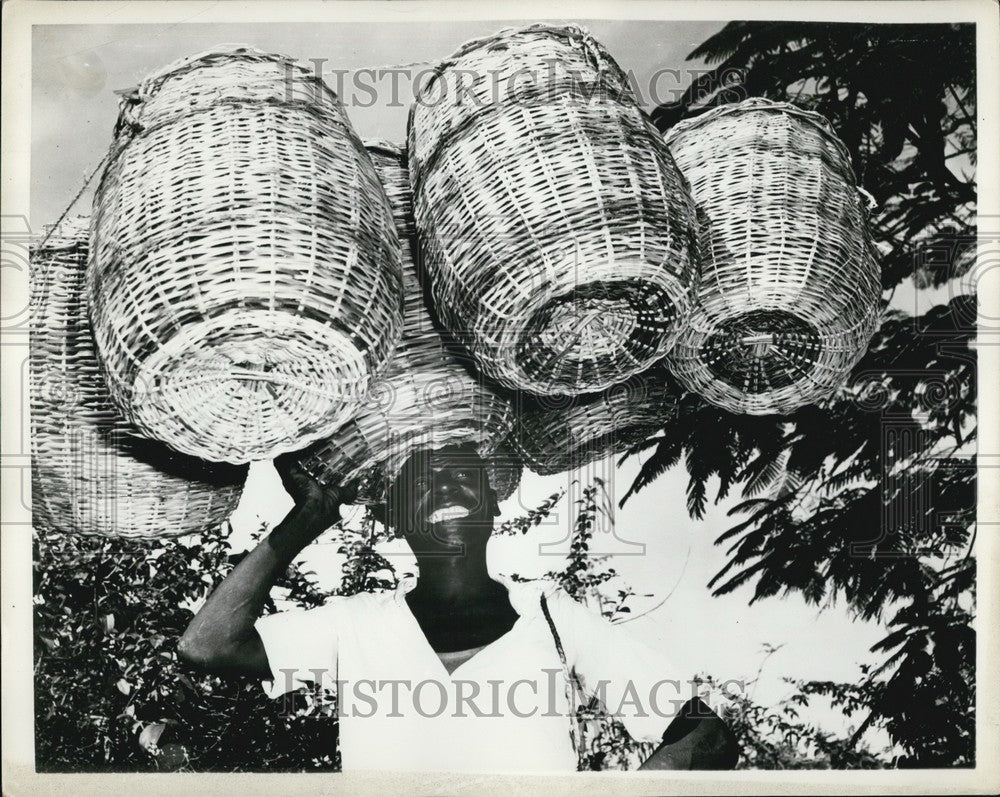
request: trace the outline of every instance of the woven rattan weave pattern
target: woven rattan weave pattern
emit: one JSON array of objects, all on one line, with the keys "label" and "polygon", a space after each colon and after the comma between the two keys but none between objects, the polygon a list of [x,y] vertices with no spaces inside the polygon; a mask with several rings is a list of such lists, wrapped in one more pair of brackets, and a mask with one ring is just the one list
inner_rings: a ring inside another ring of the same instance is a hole
[{"label": "woven rattan weave pattern", "polygon": [[653,434],[674,416],[683,391],[658,363],[648,370],[595,395],[571,397],[523,397],[517,409],[517,422],[510,441],[529,470],[543,476],[572,471],[610,455],[622,453]]},{"label": "woven rattan weave pattern", "polygon": [[541,394],[575,394],[598,391],[637,373],[665,354],[687,313],[695,267],[696,226],[692,201],[661,137],[636,103],[625,75],[604,49],[582,28],[533,26],[470,42],[437,68],[411,107],[408,135],[416,220],[436,307],[444,323],[472,351],[482,371],[504,385]]},{"label": "woven rattan weave pattern", "polygon": [[296,449],[337,429],[356,410],[390,357],[402,328],[402,295],[399,246],[388,203],[366,151],[351,126],[339,98],[307,69],[284,57],[241,47],[186,58],[160,71],[123,99],[111,157],[96,192],[92,258],[88,274],[88,291],[98,347],[116,405],[139,429],[181,451],[216,461],[249,462]]},{"label": "woven rattan weave pattern", "polygon": [[[426,305],[412,247],[414,236],[411,193],[404,148],[384,142],[371,142],[368,149],[390,200],[402,247],[405,306],[402,338],[386,371],[359,412],[329,439],[304,451],[299,464],[322,482],[341,483],[359,480],[359,503],[375,503],[383,499],[386,480],[392,478],[413,450],[467,442],[477,443],[481,455],[488,456],[509,431],[512,423],[512,405],[460,362],[461,351],[447,344]],[[493,468],[503,489],[513,492],[520,477],[511,475],[513,464],[504,459],[505,466]]]},{"label": "woven rattan weave pattern", "polygon": [[722,106],[672,128],[665,138],[681,171],[689,181],[701,222],[701,279],[696,308],[668,358],[673,373],[691,390],[729,411],[753,414],[784,413],[833,394],[865,351],[879,320],[880,277],[877,257],[853,175],[849,154],[824,117],[793,106],[757,98]]},{"label": "woven rattan weave pattern", "polygon": [[248,467],[212,464],[173,451],[161,442],[139,438],[135,430],[119,418],[110,399],[95,354],[83,293],[88,247],[89,224],[86,218],[69,218],[50,235],[43,248],[31,252],[31,295],[30,384],[32,473],[32,518],[35,529],[134,538],[158,538],[198,532],[225,521],[238,504]]},{"label": "woven rattan weave pattern", "polygon": [[520,458],[509,444],[509,438],[496,446],[486,459],[489,483],[496,493],[498,501],[503,501],[514,495],[520,484],[524,468]]}]

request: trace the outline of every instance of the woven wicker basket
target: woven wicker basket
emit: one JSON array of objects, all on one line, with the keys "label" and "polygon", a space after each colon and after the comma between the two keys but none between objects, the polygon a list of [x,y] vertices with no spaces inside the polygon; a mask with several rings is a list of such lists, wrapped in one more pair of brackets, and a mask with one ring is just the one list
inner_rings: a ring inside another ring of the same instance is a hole
[{"label": "woven wicker basket", "polygon": [[521,459],[505,440],[491,453],[486,461],[489,481],[497,496],[497,501],[503,501],[515,494],[522,478],[524,468]]},{"label": "woven wicker basket", "polygon": [[172,451],[162,443],[140,438],[116,413],[99,369],[83,296],[89,230],[88,219],[81,218],[65,221],[31,257],[31,305],[30,376],[33,524],[36,529],[133,538],[167,537],[202,531],[227,519],[238,503],[247,471],[246,466],[210,464]]},{"label": "woven wicker basket", "polygon": [[623,72],[604,49],[582,28],[533,26],[470,42],[437,68],[411,107],[408,136],[416,220],[437,310],[446,326],[472,351],[483,373],[507,386],[544,395],[599,391],[644,369],[667,351],[687,313],[695,267],[696,227],[692,201],[661,137],[636,102]]},{"label": "woven wicker basket", "polygon": [[246,462],[297,449],[336,430],[357,409],[390,356],[401,332],[402,296],[399,246],[385,194],[337,96],[307,69],[284,57],[241,48],[195,56],[164,68],[123,99],[112,153],[97,190],[88,291],[96,339],[113,398],[125,416],[146,434],[185,452],[215,461]]},{"label": "woven wicker basket", "polygon": [[675,414],[682,390],[658,365],[649,370],[594,396],[574,397],[523,397],[511,441],[526,466],[538,475],[549,475],[571,471],[611,455],[623,453],[635,444],[651,436]]},{"label": "woven wicker basket", "polygon": [[755,99],[720,107],[671,128],[665,138],[690,185],[701,220],[701,278],[697,307],[668,358],[673,373],[691,390],[729,411],[753,414],[785,413],[833,394],[865,351],[879,320],[880,277],[876,251],[871,240],[847,150],[824,117],[787,104]]},{"label": "woven wicker basket", "polygon": [[[374,141],[368,149],[390,201],[402,248],[405,306],[402,338],[385,373],[360,411],[328,440],[304,451],[299,465],[324,483],[344,483],[359,480],[359,503],[381,502],[387,484],[414,450],[475,441],[482,456],[488,456],[509,431],[513,421],[511,403],[475,376],[461,363],[461,352],[445,340],[428,311],[413,255],[413,230],[412,200],[404,150],[396,145]],[[512,492],[518,480],[505,476],[504,483]]]}]

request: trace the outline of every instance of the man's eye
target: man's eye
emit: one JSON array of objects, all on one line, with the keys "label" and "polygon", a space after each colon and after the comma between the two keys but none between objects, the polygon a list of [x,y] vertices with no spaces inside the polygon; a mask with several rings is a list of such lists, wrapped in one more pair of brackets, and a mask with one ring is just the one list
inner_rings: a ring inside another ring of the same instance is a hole
[{"label": "man's eye", "polygon": [[462,480],[469,480],[473,478],[473,473],[469,470],[456,470],[455,473],[455,478]]}]

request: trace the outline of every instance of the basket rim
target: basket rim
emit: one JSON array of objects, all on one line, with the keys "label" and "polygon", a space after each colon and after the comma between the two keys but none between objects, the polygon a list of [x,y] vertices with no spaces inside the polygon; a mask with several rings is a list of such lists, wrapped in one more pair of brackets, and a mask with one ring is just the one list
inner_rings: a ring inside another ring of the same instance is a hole
[{"label": "basket rim", "polygon": [[492,33],[468,40],[462,44],[448,56],[435,62],[429,78],[415,99],[419,99],[441,75],[446,70],[470,53],[500,41],[537,34],[548,34],[561,37],[571,41],[579,41],[587,47],[591,47],[605,57],[610,57],[609,53],[593,36],[587,28],[575,23],[566,22],[561,24],[536,23],[523,26],[510,26],[502,28]]},{"label": "basket rim", "polygon": [[57,223],[43,226],[41,236],[38,241],[31,244],[32,251],[38,254],[42,253],[68,250],[88,246],[91,223],[91,214],[78,214],[74,216],[68,215]]},{"label": "basket rim", "polygon": [[[471,39],[462,44],[449,56],[435,62],[427,80],[415,95],[407,114],[407,139],[409,139],[415,116],[415,112],[421,101],[436,83],[445,71],[471,52],[500,41],[526,35],[546,33],[582,43],[589,54],[597,72],[603,72],[608,62],[621,72],[621,68],[604,45],[599,42],[587,28],[576,23],[566,22],[562,24],[538,23],[517,27],[505,27],[491,34]],[[626,80],[626,85],[631,92],[631,87]],[[644,116],[649,116],[643,111]]]},{"label": "basket rim", "polygon": [[754,96],[735,102],[723,103],[710,108],[696,115],[683,119],[675,124],[664,133],[665,138],[669,138],[676,133],[683,133],[721,116],[756,111],[771,111],[791,114],[809,120],[824,128],[826,132],[836,134],[828,118],[818,112],[788,102],[775,100],[761,96]]},{"label": "basket rim", "polygon": [[199,52],[181,57],[147,74],[136,88],[123,91],[123,99],[133,98],[145,99],[154,94],[165,81],[176,74],[191,70],[203,64],[208,65],[218,59],[240,59],[248,61],[269,62],[291,64],[315,77],[313,69],[304,62],[290,55],[266,51],[247,43],[220,43]]},{"label": "basket rim", "polygon": [[695,131],[701,127],[725,116],[762,111],[766,113],[785,114],[799,118],[817,128],[831,140],[853,172],[853,164],[850,151],[835,130],[831,121],[821,113],[787,102],[781,102],[763,97],[749,97],[748,99],[723,104],[688,119],[683,119],[663,134],[663,140],[669,145],[682,136]]},{"label": "basket rim", "polygon": [[[854,168],[852,157],[849,150],[828,118],[819,112],[807,109],[789,102],[772,100],[765,97],[751,97],[740,102],[728,103],[716,106],[696,116],[682,120],[662,134],[665,142],[669,148],[681,137],[697,131],[702,127],[722,117],[746,113],[760,112],[791,115],[809,123],[821,132],[835,146],[854,179],[854,190],[860,196],[864,195],[863,189]],[[863,237],[872,257],[878,262],[881,256],[872,237],[868,222],[872,214],[871,207],[865,202],[860,202],[860,210],[865,223],[863,227]],[[687,176],[682,174],[687,181]]]},{"label": "basket rim", "polygon": [[792,103],[773,100],[765,97],[752,97],[739,102],[723,104],[710,109],[696,116],[681,120],[663,134],[665,142],[669,145],[677,138],[690,133],[722,117],[747,113],[762,112],[791,115],[808,122],[823,132],[837,147],[848,164],[852,162],[849,150],[837,134],[829,119],[816,111],[803,108]]},{"label": "basket rim", "polygon": [[[684,329],[678,337],[677,345],[697,345],[704,339],[713,334],[723,325],[741,316],[752,312],[765,311],[781,311],[815,328],[815,320],[810,318],[798,307],[776,302],[756,300],[732,312],[710,312],[701,301],[696,304],[689,315]],[[870,323],[869,315],[863,315],[853,323],[839,328],[837,332],[837,337],[862,332]],[[883,309],[870,315],[876,319],[876,324],[880,323],[884,313]],[[672,352],[666,356],[671,357]]]}]

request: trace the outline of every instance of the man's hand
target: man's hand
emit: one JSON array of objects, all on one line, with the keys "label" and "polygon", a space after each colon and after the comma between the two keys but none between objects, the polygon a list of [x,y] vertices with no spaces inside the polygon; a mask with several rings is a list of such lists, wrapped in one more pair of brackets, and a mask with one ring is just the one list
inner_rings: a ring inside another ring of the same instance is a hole
[{"label": "man's hand", "polygon": [[708,770],[735,769],[740,754],[735,738],[723,720],[698,698],[692,698],[682,708],[665,733],[660,747],[640,766],[641,770]]},{"label": "man's hand", "polygon": [[340,520],[340,508],[343,503],[351,503],[357,499],[357,483],[343,485],[327,485],[320,482],[304,470],[299,463],[302,456],[300,452],[295,454],[284,454],[274,459],[274,465],[281,479],[283,487],[293,500],[297,508],[315,513],[317,519],[329,526]]},{"label": "man's hand", "polygon": [[262,640],[255,628],[272,585],[287,569],[292,560],[321,533],[339,520],[341,503],[357,500],[354,486],[326,487],[298,466],[298,455],[283,455],[274,461],[285,488],[295,502],[295,506],[259,545],[241,560],[210,596],[191,622],[180,640],[178,651],[182,660],[195,667],[212,672],[273,679]]}]

